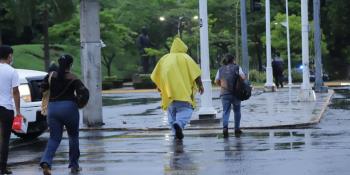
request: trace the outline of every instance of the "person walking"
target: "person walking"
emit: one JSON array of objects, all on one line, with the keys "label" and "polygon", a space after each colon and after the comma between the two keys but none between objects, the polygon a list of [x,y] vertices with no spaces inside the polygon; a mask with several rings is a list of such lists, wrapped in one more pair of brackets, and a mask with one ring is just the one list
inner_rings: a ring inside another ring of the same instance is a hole
[{"label": "person walking", "polygon": [[223,134],[225,139],[229,136],[228,127],[229,119],[231,110],[231,106],[233,106],[234,116],[234,123],[235,130],[234,132],[236,136],[238,136],[243,133],[240,128],[241,112],[241,102],[235,95],[234,88],[239,75],[243,79],[245,79],[245,75],[239,65],[235,64],[235,59],[233,55],[227,53],[223,60],[223,64],[217,72],[215,80],[216,84],[221,87],[220,94],[221,99],[223,108]]},{"label": "person walking", "polygon": [[204,91],[200,75],[201,75],[201,71],[199,67],[191,57],[187,53],[188,48],[184,42],[180,38],[176,37],[174,40],[169,54],[164,55],[158,62],[151,75],[151,79],[156,85],[161,95],[162,102],[161,103],[162,110],[167,110],[168,114],[168,120],[173,132],[175,133],[175,139],[182,140],[184,136],[183,134],[183,130],[191,118],[195,105],[195,101],[194,97],[197,89],[201,95]]},{"label": "person walking", "polygon": [[277,88],[279,88],[279,85],[282,89],[283,87],[283,78],[284,80],[283,71],[283,62],[279,55],[279,53],[277,53],[273,59],[272,64],[273,71],[273,75]]},{"label": "person walking", "polygon": [[20,85],[19,80],[19,76],[17,72],[11,65],[13,61],[13,50],[10,46],[2,45],[0,48],[0,85],[1,83],[0,90],[0,175],[12,174],[12,172],[7,168],[7,164],[9,147],[9,143],[11,132],[14,116],[13,103],[12,98],[14,101],[16,114],[21,116],[20,107],[20,93],[18,87]]},{"label": "person walking", "polygon": [[79,143],[79,113],[75,95],[80,90],[86,88],[82,82],[72,73],[70,72],[73,62],[73,57],[69,55],[62,55],[58,60],[58,70],[50,73],[45,77],[41,87],[43,92],[46,90],[50,90],[50,96],[48,106],[48,114],[47,119],[50,130],[50,137],[43,155],[40,162],[40,166],[42,167],[44,175],[50,175],[51,173],[52,161],[55,153],[61,141],[63,132],[63,126],[67,129],[69,140],[69,168],[71,169],[71,173],[77,173],[82,170],[79,165],[78,161],[80,156]]}]

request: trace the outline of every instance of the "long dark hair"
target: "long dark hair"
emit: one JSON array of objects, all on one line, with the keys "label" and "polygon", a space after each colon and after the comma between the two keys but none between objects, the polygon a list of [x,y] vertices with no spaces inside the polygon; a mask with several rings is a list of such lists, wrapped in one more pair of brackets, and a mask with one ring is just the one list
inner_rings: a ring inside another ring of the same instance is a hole
[{"label": "long dark hair", "polygon": [[224,57],[223,61],[222,59],[222,63],[223,65],[227,65],[233,63],[234,63],[235,57],[231,54],[226,54]]},{"label": "long dark hair", "polygon": [[73,57],[67,54],[65,54],[61,56],[58,60],[59,67],[58,68],[58,78],[59,80],[63,80],[65,77],[65,73],[68,68],[69,70],[73,62]]}]

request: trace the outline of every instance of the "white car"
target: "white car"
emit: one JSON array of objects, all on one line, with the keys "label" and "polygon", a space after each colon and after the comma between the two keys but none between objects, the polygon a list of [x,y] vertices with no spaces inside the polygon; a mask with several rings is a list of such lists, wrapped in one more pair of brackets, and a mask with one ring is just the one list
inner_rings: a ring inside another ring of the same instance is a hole
[{"label": "white car", "polygon": [[46,72],[30,70],[20,69],[16,69],[19,75],[19,79],[20,83],[19,89],[21,97],[21,112],[24,117],[28,120],[28,128],[27,133],[19,133],[12,131],[15,135],[21,138],[26,139],[32,139],[37,137],[47,130],[48,126],[45,116],[41,115],[41,106],[42,94],[40,90],[40,86],[44,78],[47,74]]}]

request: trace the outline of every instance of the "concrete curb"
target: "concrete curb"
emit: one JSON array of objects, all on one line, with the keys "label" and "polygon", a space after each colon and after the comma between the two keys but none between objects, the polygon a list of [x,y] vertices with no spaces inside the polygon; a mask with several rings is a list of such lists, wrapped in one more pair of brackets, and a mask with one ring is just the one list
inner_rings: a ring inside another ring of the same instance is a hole
[{"label": "concrete curb", "polygon": [[[334,91],[330,89],[325,100],[323,104],[319,106],[317,106],[314,110],[312,114],[316,116],[312,116],[310,121],[308,122],[291,124],[281,125],[262,126],[246,127],[242,127],[242,129],[294,129],[298,129],[309,128],[316,124],[318,124],[321,120],[334,93]],[[110,128],[96,127],[90,128],[84,127],[79,129],[81,130],[79,131],[111,131],[109,132],[118,131],[136,131],[134,132],[141,131],[160,131],[171,130],[167,127],[147,128]],[[189,127],[184,130],[208,130],[223,129],[219,126],[212,127],[208,126],[200,127],[194,126],[196,127]],[[131,92],[156,92],[156,90],[134,90],[132,91],[128,91]],[[314,112],[316,111],[320,110],[319,111],[321,112]],[[235,129],[233,128],[228,128],[231,129]],[[260,93],[256,94],[259,95]],[[121,90],[120,93],[122,93]]]}]

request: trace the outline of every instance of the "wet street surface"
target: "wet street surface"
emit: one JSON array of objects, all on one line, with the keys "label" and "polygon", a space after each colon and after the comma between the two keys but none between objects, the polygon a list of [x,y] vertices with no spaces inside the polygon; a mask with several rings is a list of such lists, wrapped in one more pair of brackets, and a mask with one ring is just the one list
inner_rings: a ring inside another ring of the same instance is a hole
[{"label": "wet street surface", "polygon": [[[169,131],[154,131],[144,132],[131,130],[122,132],[110,131],[84,131],[80,133],[80,141],[81,155],[80,164],[83,168],[82,175],[113,175],[118,174],[137,175],[142,174],[163,175],[178,175],[199,174],[203,175],[224,174],[251,175],[259,174],[278,175],[348,175],[350,171],[350,97],[350,88],[336,89],[329,106],[320,123],[303,129],[286,129],[244,130],[242,137],[235,137],[232,133],[228,139],[222,138],[221,130],[186,130],[183,142],[174,141],[173,137]],[[30,141],[24,141],[17,139],[12,139],[9,162],[15,175],[36,175],[41,173],[38,164],[48,138],[47,132],[38,139]],[[69,174],[68,167],[68,140],[65,134],[54,160],[53,175],[63,175]],[[154,111],[159,112],[157,108],[158,103],[154,103]],[[134,109],[135,114],[139,109]]]}]

